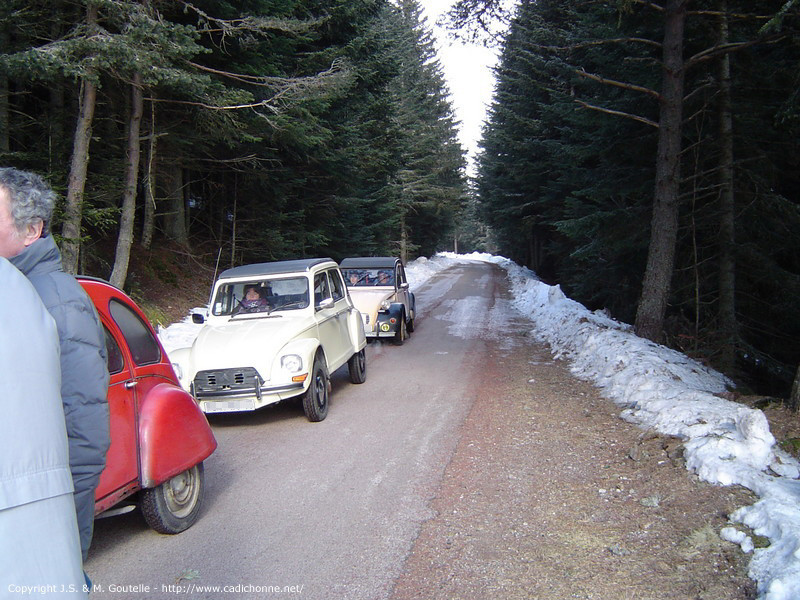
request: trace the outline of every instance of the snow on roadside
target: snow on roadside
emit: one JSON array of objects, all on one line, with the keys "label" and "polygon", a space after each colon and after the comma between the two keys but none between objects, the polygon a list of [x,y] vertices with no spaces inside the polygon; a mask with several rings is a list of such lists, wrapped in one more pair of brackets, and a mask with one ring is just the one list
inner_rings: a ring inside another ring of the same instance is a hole
[{"label": "snow on roadside", "polygon": [[770,547],[754,549],[752,537],[734,526],[723,528],[721,536],[753,554],[748,574],[756,581],[760,600],[798,600],[800,594],[800,463],[776,446],[764,413],[719,396],[733,384],[722,375],[677,352],[636,336],[630,326],[614,321],[600,311],[592,312],[564,295],[558,286],[549,286],[538,280],[533,272],[504,258],[485,254],[473,254],[457,257],[496,263],[508,272],[515,306],[532,320],[534,334],[551,346],[554,357],[569,360],[573,374],[598,386],[604,395],[622,408],[622,417],[632,423],[683,438],[687,468],[709,483],[725,485],[739,484],[753,491],[760,498],[755,504],[737,509],[730,517],[731,523],[745,525],[756,534],[770,539]]},{"label": "snow on roadside", "polygon": [[[763,412],[720,397],[733,384],[721,374],[675,351],[635,336],[630,325],[615,321],[600,311],[593,312],[565,296],[559,286],[550,286],[538,280],[534,273],[502,257],[478,253],[466,255],[440,253],[429,259],[420,258],[405,266],[412,289],[422,286],[432,275],[461,262],[475,260],[496,263],[507,271],[516,308],[531,319],[534,335],[550,345],[554,357],[569,360],[573,374],[598,386],[605,396],[621,407],[623,419],[642,427],[683,438],[687,467],[709,483],[724,485],[739,484],[752,490],[760,499],[753,505],[740,508],[730,515],[731,526],[720,531],[722,538],[740,545],[744,552],[753,552],[749,574],[757,583],[760,600],[797,600],[800,594],[800,464],[776,445]],[[187,319],[159,330],[159,337],[167,351],[191,345],[200,327]],[[754,549],[752,537],[734,525],[743,524],[756,534],[770,539],[770,547]]]}]

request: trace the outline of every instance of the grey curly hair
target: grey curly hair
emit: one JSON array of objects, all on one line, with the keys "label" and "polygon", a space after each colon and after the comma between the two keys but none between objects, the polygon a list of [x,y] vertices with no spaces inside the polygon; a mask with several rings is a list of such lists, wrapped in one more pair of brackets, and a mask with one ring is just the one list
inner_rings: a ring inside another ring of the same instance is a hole
[{"label": "grey curly hair", "polygon": [[5,188],[9,195],[10,211],[15,227],[19,231],[23,231],[27,225],[42,221],[42,238],[49,234],[50,223],[56,199],[56,195],[47,183],[39,175],[9,167],[0,168],[0,187]]}]

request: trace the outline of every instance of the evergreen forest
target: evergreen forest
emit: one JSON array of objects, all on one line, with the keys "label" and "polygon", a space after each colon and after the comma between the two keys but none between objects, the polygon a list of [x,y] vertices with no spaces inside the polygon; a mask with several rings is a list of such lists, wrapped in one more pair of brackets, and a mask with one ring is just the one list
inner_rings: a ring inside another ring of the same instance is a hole
[{"label": "evergreen forest", "polygon": [[[499,253],[531,268],[547,283],[559,283],[567,294],[592,309],[606,309],[617,319],[634,324],[638,335],[678,348],[770,393],[787,395],[800,357],[800,58],[800,4],[793,1],[686,0],[640,1],[521,0],[511,16],[498,67],[495,93],[484,133],[476,183],[480,214],[495,234]],[[497,0],[461,0],[453,13],[463,23],[503,8]]]},{"label": "evergreen forest", "polygon": [[64,200],[54,225],[67,271],[96,274],[124,286],[131,252],[168,240],[188,248],[213,248],[223,266],[300,257],[396,254],[407,258],[431,254],[451,242],[466,199],[463,152],[456,138],[457,128],[433,42],[415,1],[353,0],[5,0],[0,7],[1,34],[0,81],[0,152],[4,164],[44,174]]},{"label": "evergreen forest", "polygon": [[800,97],[800,0],[518,0],[454,0],[449,20],[455,34],[476,38],[494,19],[505,19],[494,93],[473,178],[468,181],[456,120],[431,33],[416,0],[3,0],[0,11],[0,164],[42,173],[61,196],[52,227],[67,271],[102,276],[121,288],[130,284],[130,257],[152,248],[169,247],[207,256],[221,266],[312,256],[397,255],[407,260],[445,250],[497,252],[533,269],[546,283],[559,284],[570,297],[634,325],[638,335],[670,345],[768,393],[785,394],[800,362]]}]

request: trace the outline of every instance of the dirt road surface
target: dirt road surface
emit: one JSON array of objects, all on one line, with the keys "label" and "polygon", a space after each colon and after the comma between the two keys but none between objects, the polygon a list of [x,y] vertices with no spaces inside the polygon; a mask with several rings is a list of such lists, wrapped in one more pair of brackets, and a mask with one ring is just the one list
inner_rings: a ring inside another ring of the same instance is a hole
[{"label": "dirt road surface", "polygon": [[333,400],[328,418],[320,423],[307,423],[298,404],[290,402],[254,413],[214,416],[211,421],[220,449],[206,463],[206,502],[199,522],[178,536],[163,536],[149,530],[137,512],[98,521],[87,570],[95,585],[91,598],[171,598],[180,595],[198,599],[290,597],[327,600],[486,599],[720,600],[752,598],[753,590],[742,551],[717,536],[730,511],[753,500],[745,490],[704,485],[682,466],[679,442],[642,431],[618,419],[619,410],[588,384],[577,380],[529,334],[530,324],[512,308],[503,269],[478,262],[459,265],[438,274],[417,291],[418,317],[414,334],[403,346],[379,343],[368,346],[368,379],[364,385],[351,385],[343,369],[333,375]]}]

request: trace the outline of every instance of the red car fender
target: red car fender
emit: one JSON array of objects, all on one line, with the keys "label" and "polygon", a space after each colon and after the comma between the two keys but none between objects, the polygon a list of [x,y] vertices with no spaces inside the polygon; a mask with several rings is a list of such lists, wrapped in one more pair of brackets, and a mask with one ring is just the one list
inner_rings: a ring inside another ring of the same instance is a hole
[{"label": "red car fender", "polygon": [[139,414],[140,466],[140,480],[143,488],[153,488],[204,460],[216,449],[217,443],[204,414],[190,395],[175,386],[160,383],[150,390],[142,402]]}]

